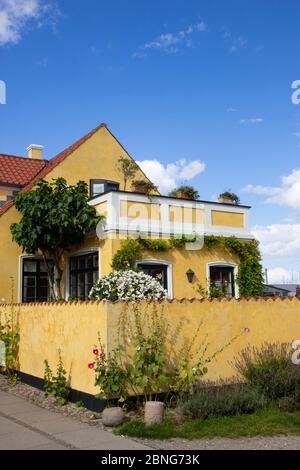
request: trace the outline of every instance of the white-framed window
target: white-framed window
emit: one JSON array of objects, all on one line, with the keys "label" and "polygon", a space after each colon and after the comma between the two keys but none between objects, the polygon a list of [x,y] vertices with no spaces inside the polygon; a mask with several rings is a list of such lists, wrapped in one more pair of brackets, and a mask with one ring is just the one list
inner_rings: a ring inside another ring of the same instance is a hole
[{"label": "white-framed window", "polygon": [[20,268],[19,287],[20,285],[19,294],[19,300],[21,303],[34,302],[47,302],[50,298],[50,289],[47,272],[44,260],[41,256],[26,255],[20,257]]},{"label": "white-framed window", "polygon": [[238,273],[238,265],[234,263],[229,263],[222,261],[218,262],[207,263],[206,273],[208,282],[208,292],[210,293],[211,289],[214,288],[220,291],[224,296],[239,298],[239,293],[238,286],[236,282],[236,278]]},{"label": "white-framed window", "polygon": [[168,299],[173,297],[173,282],[172,267],[172,263],[165,260],[155,259],[144,259],[136,262],[137,267],[138,267],[145,273],[158,280],[167,291],[168,295]]},{"label": "white-framed window", "polygon": [[87,300],[89,296],[89,293],[94,283],[99,277],[99,252],[98,248],[82,249],[74,253],[69,256],[67,264],[66,281],[66,299]]}]

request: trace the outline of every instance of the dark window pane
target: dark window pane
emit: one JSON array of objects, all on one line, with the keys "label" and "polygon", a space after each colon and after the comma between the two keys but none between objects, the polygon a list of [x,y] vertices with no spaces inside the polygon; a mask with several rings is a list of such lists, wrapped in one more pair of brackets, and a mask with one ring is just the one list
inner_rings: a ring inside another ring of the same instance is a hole
[{"label": "dark window pane", "polygon": [[146,274],[154,278],[161,283],[162,286],[166,289],[168,288],[167,277],[167,266],[163,265],[153,264],[154,265],[148,264],[139,264],[139,268]]},{"label": "dark window pane", "polygon": [[97,253],[93,255],[93,267],[98,268],[98,253]]},{"label": "dark window pane", "polygon": [[107,183],[106,186],[105,191],[117,191],[119,188],[119,184],[115,183]]},{"label": "dark window pane", "polygon": [[31,260],[24,260],[23,263],[24,268],[24,272],[36,272],[37,270],[37,261]]},{"label": "dark window pane", "polygon": [[45,268],[45,262],[41,259],[28,259],[23,261],[23,275],[22,284],[23,300],[24,302],[39,301],[44,301],[48,300],[50,296],[50,292],[47,274]]},{"label": "dark window pane", "polygon": [[76,270],[77,266],[77,259],[75,258],[71,258],[71,270]]},{"label": "dark window pane", "polygon": [[[70,281],[70,296],[84,300],[88,299],[89,294],[95,280],[98,279],[98,253],[93,253],[71,258]],[[76,269],[72,268],[75,266],[75,260],[76,262]]]},{"label": "dark window pane", "polygon": [[235,296],[234,275],[234,268],[230,267],[222,266],[215,266],[210,268],[210,282],[212,286],[220,290],[220,293],[227,296]]},{"label": "dark window pane", "polygon": [[44,273],[48,274],[47,273],[46,265],[44,261],[41,261],[39,264],[39,269],[40,273]]},{"label": "dark window pane", "polygon": [[82,256],[78,258],[78,268],[79,270],[84,269],[85,269],[86,265],[86,257],[84,256]]},{"label": "dark window pane", "polygon": [[93,255],[88,255],[86,258],[86,264],[87,268],[92,268],[93,266]]}]

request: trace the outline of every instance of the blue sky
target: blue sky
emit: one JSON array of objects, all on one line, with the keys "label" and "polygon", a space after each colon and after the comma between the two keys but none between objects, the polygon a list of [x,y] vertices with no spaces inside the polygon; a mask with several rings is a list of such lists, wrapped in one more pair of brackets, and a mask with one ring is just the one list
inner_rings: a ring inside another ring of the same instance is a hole
[{"label": "blue sky", "polygon": [[261,241],[265,267],[269,268],[272,281],[289,280],[293,274],[295,282],[300,265],[300,107],[291,102],[291,83],[300,78],[299,45],[300,4],[298,0],[213,0],[117,1],[105,2],[101,0],[0,0],[0,79],[7,83],[7,104],[0,106],[0,152],[22,155],[30,143],[44,144],[46,157],[50,158],[101,122],[105,122],[152,178],[164,182],[163,192],[173,185],[188,182],[197,187],[203,199],[212,199],[223,190],[230,188],[239,194],[242,202],[253,206],[251,220],[254,232]]}]

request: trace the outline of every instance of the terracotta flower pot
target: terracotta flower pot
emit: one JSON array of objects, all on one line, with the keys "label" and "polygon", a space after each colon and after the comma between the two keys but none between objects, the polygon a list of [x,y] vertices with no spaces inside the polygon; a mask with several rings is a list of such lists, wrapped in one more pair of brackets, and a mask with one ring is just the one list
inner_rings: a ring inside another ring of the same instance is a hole
[{"label": "terracotta flower pot", "polygon": [[234,201],[230,198],[222,196],[219,196],[218,199],[218,201],[222,203],[235,204],[235,201]]},{"label": "terracotta flower pot", "polygon": [[140,186],[135,186],[131,189],[133,189],[133,192],[142,194],[146,194],[146,191],[144,187]]},{"label": "terracotta flower pot", "polygon": [[177,191],[176,193],[176,197],[179,198],[192,200],[193,198],[191,197],[186,193],[182,191]]},{"label": "terracotta flower pot", "polygon": [[164,415],[164,403],[159,401],[147,401],[145,405],[145,408],[144,419],[146,427],[161,423],[163,421]]}]

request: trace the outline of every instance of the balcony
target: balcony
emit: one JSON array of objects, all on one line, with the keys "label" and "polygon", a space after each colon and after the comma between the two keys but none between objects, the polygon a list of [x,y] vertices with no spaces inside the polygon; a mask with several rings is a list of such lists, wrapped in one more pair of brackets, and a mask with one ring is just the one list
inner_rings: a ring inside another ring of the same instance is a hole
[{"label": "balcony", "polygon": [[249,206],[203,201],[196,201],[160,196],[153,196],[149,197],[143,194],[119,191],[111,191],[91,199],[88,203],[95,207],[98,214],[104,215],[106,219],[104,230],[106,234],[117,233],[131,235],[137,232],[153,236],[168,237],[172,236],[179,237],[183,235],[188,236],[195,234],[200,236],[207,235],[235,236],[241,239],[253,239],[249,226]]}]

